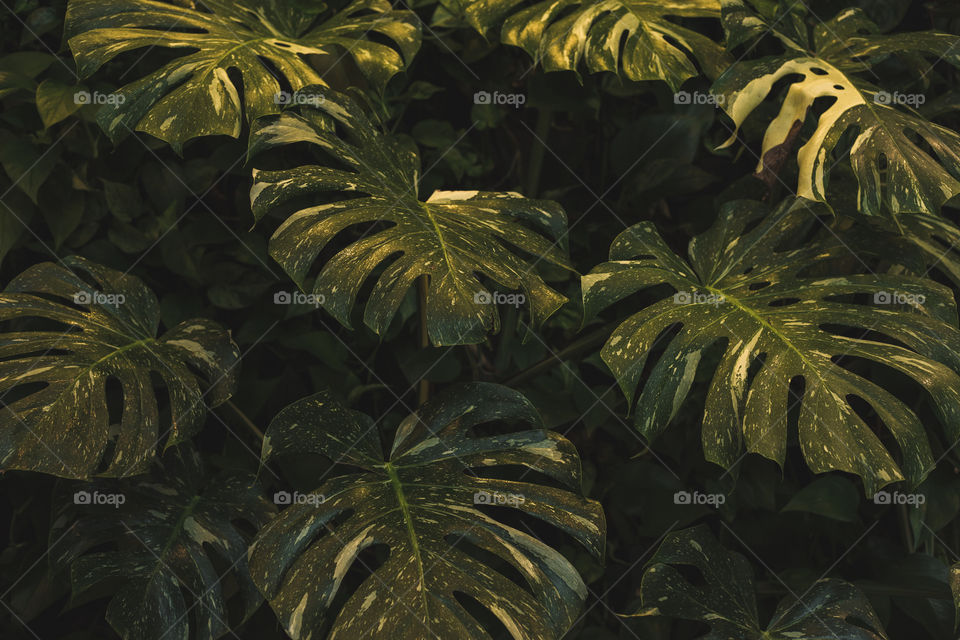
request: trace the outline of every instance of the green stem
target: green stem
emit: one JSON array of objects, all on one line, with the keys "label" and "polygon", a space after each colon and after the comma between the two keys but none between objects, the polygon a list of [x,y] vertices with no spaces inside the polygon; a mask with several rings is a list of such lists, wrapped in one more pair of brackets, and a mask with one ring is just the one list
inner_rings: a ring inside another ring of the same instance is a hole
[{"label": "green stem", "polygon": [[[418,296],[420,316],[420,328],[419,343],[421,349],[428,349],[430,345],[427,321],[427,289],[428,283],[427,276],[423,275],[418,278]],[[430,394],[430,382],[424,378],[420,378],[418,385],[418,406],[422,406],[429,400]]]},{"label": "green stem", "polygon": [[552,112],[548,109],[542,107],[538,112],[537,120],[535,129],[536,137],[532,146],[528,167],[529,168],[525,193],[527,197],[533,198],[537,196],[547,141],[550,129]]},{"label": "green stem", "polygon": [[235,405],[232,401],[228,400],[225,404],[227,406],[236,413],[236,414],[247,427],[262,441],[264,438],[264,434],[246,415],[240,408]]}]

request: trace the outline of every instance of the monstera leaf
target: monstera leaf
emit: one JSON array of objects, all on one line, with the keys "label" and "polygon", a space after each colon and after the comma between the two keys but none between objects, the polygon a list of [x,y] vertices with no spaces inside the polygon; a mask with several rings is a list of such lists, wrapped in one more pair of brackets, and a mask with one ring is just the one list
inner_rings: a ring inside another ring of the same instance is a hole
[{"label": "monstera leaf", "polygon": [[[582,281],[585,308],[589,315],[641,289],[666,283],[678,292],[634,314],[616,329],[600,352],[628,399],[633,399],[650,353],[662,332],[676,325],[680,327],[650,371],[636,408],[636,427],[651,438],[671,422],[688,393],[705,351],[717,343],[725,344],[705,400],[702,441],[707,459],[730,468],[743,448],[784,464],[789,410],[799,403],[799,444],[808,464],[815,473],[836,469],[862,475],[868,496],[881,486],[905,478],[917,483],[934,464],[922,423],[912,409],[860,365],[871,362],[910,377],[926,389],[952,443],[960,434],[960,338],[952,292],[936,282],[910,276],[863,274],[842,266],[844,260],[863,268],[836,232],[795,249],[780,246],[802,237],[813,218],[803,200],[792,199],[766,217],[760,205],[743,201],[726,205],[716,226],[691,241],[688,262],[672,254],[649,222],[633,226],[613,241],[609,262],[592,270]],[[900,448],[900,466],[854,406],[853,399],[867,403]],[[798,377],[805,383],[801,396],[792,399],[791,382]]]},{"label": "monstera leaf", "polygon": [[[574,446],[559,435],[536,428],[502,435],[483,435],[474,428],[493,421],[516,420],[538,427],[540,419],[532,406],[521,394],[493,384],[474,383],[440,396],[401,423],[389,454],[382,451],[378,432],[371,418],[343,407],[323,392],[286,407],[271,423],[263,446],[266,459],[288,453],[319,453],[360,471],[331,479],[289,507],[259,533],[250,550],[251,575],[294,640],[323,637],[320,630],[330,626],[330,638],[491,638],[456,597],[461,593],[488,610],[518,639],[543,640],[560,638],[574,622],[587,591],[575,568],[558,552],[530,534],[495,519],[481,505],[507,507],[539,518],[574,537],[599,559],[606,530],[600,504],[580,496],[580,465]],[[344,576],[365,549],[374,545],[389,546],[389,557],[351,593],[341,594]],[[573,490],[476,475],[476,471],[508,465],[533,470]],[[497,564],[509,565],[523,582],[517,583],[496,569]],[[479,557],[457,543],[465,542],[482,552]],[[331,604],[340,598],[346,601],[335,615]]]},{"label": "monstera leaf", "polygon": [[[887,636],[868,600],[855,586],[841,580],[829,579],[819,580],[798,598],[789,597],[781,601],[766,629],[761,627],[757,607],[753,574],[750,565],[742,555],[724,550],[705,525],[669,534],[652,559],[642,579],[641,592],[643,607],[638,616],[667,616],[699,621],[710,625],[711,631],[699,638],[703,640],[822,640],[828,638],[836,640],[886,640]],[[706,581],[702,586],[693,585],[677,567],[698,569]]]},{"label": "monstera leaf", "polygon": [[140,640],[190,639],[211,640],[229,633],[228,623],[239,624],[241,620],[231,620],[227,610],[229,594],[224,584],[236,584],[243,619],[253,612],[262,600],[248,573],[246,555],[250,536],[243,531],[248,527],[259,529],[275,511],[251,476],[221,476],[204,480],[198,454],[178,446],[164,455],[164,467],[138,482],[107,480],[88,485],[71,485],[70,492],[61,491],[50,534],[52,558],[55,566],[69,566],[74,604],[111,594],[105,617],[121,637]]},{"label": "monstera leaf", "polygon": [[939,217],[920,215],[901,216],[898,220],[899,226],[903,231],[903,239],[919,249],[924,261],[923,275],[934,270],[939,270],[946,274],[954,285],[960,287],[960,260],[955,249],[960,243],[960,229],[948,220]]},{"label": "monstera leaf", "polygon": [[[153,0],[70,0],[66,18],[66,34],[83,78],[90,75],[117,55],[145,47],[162,47],[188,50],[187,54],[170,62],[157,71],[119,90],[100,111],[99,122],[115,140],[134,127],[177,146],[194,137],[220,134],[239,137],[245,111],[248,122],[262,115],[279,112],[281,86],[291,86],[294,90],[324,81],[306,57],[312,55],[350,55],[359,67],[376,85],[382,86],[412,58],[420,45],[420,24],[413,12],[393,10],[387,0],[358,0],[318,24],[318,7],[277,0],[202,0],[196,9]],[[230,70],[237,70],[242,78],[242,86],[229,76]],[[393,46],[380,43],[380,39],[392,41]]]},{"label": "monstera leaf", "polygon": [[[502,42],[523,48],[548,71],[577,70],[583,60],[590,72],[611,71],[634,81],[665,80],[675,91],[687,79],[698,75],[691,55],[711,78],[716,78],[731,61],[722,46],[693,30],[681,26],[671,18],[720,18],[720,3],[716,0],[550,0],[536,3],[509,16],[502,26]],[[468,18],[475,28],[484,32],[498,24],[523,0],[483,0],[471,3],[467,9]]]},{"label": "monstera leaf", "polygon": [[[332,116],[345,132],[342,138],[314,112],[303,116],[289,112],[268,119],[251,135],[251,152],[305,141],[330,155],[326,166],[314,165],[279,171],[254,171],[255,182],[251,194],[253,212],[258,220],[283,205],[310,197],[319,203],[291,214],[270,239],[270,254],[301,287],[314,263],[336,234],[354,225],[389,222],[388,228],[368,233],[329,259],[314,282],[313,292],[331,314],[349,328],[351,311],[361,286],[379,265],[386,262],[366,305],[364,321],[374,332],[384,333],[411,285],[421,276],[427,276],[426,309],[429,337],[436,346],[482,342],[488,331],[500,329],[496,302],[527,303],[535,325],[544,321],[567,300],[548,286],[534,270],[542,260],[571,269],[565,250],[566,216],[554,202],[528,199],[517,194],[470,191],[435,192],[425,203],[418,198],[419,158],[414,150],[383,133],[348,96],[317,87],[305,89],[323,112]],[[476,278],[480,273],[509,290],[522,289],[523,295],[492,292]]]},{"label": "monstera leaf", "polygon": [[757,172],[760,176],[777,170],[769,167],[786,152],[817,98],[832,98],[832,102],[817,118],[815,130],[797,152],[799,171],[797,195],[826,203],[831,169],[848,150],[850,164],[858,183],[858,209],[867,214],[938,213],[942,204],[960,192],[960,135],[914,114],[907,106],[920,104],[918,95],[881,91],[855,75],[870,68],[871,63],[893,53],[928,54],[960,65],[960,37],[933,33],[877,36],[875,26],[858,9],[849,9],[815,29],[813,41],[807,45],[815,54],[795,49],[787,55],[737,63],[729,68],[715,83],[712,92],[725,98],[720,102],[738,130],[721,146],[732,145],[742,124],[781,80],[797,74],[801,78],[791,84],[780,111],[765,132]]},{"label": "monstera leaf", "polygon": [[[0,393],[4,399],[0,418],[0,468],[33,470],[65,477],[86,479],[94,474],[122,476],[142,473],[162,440],[169,446],[191,437],[201,426],[207,405],[216,406],[231,397],[239,351],[226,330],[207,320],[188,320],[158,338],[158,299],[140,280],[80,258],[69,258],[60,265],[49,263],[35,265],[14,279],[0,297],[0,321],[39,320],[42,324],[0,334]],[[170,425],[161,430],[153,373],[162,379],[170,404]],[[111,424],[107,385],[117,381],[123,399],[119,424]]]}]

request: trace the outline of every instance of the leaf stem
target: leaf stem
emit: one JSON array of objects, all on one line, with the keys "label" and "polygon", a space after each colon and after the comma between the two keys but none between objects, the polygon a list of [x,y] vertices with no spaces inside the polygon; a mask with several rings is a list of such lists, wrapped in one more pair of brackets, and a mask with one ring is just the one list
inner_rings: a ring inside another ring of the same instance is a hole
[{"label": "leaf stem", "polygon": [[254,422],[247,417],[245,413],[230,400],[227,400],[224,404],[234,411],[244,424],[262,441],[264,438],[264,433],[258,428]]},{"label": "leaf stem", "polygon": [[535,139],[531,149],[525,194],[528,197],[533,198],[537,196],[542,169],[546,146],[546,141],[549,134],[552,116],[551,110],[544,108],[539,108],[535,129]]},{"label": "leaf stem", "polygon": [[[427,318],[427,298],[428,276],[422,274],[418,279],[417,284],[418,288],[419,322],[419,343],[421,349],[428,349],[430,345]],[[418,406],[422,406],[429,400],[430,394],[430,383],[422,376],[418,384]]]}]

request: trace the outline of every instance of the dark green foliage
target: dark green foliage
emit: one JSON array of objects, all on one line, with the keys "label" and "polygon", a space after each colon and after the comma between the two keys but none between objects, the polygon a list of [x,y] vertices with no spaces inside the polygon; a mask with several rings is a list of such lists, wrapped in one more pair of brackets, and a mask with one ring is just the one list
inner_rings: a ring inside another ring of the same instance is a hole
[{"label": "dark green foliage", "polygon": [[960,217],[960,11],[947,0],[330,0],[8,0],[0,5],[0,509],[0,636],[1,640],[437,639],[538,640],[956,640],[960,625]]}]

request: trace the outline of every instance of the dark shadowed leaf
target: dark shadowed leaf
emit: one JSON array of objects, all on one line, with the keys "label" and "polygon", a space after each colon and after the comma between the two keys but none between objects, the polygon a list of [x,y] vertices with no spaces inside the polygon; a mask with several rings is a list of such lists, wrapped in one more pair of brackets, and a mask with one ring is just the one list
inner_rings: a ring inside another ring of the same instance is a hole
[{"label": "dark shadowed leaf", "polygon": [[796,511],[811,513],[836,520],[847,522],[857,522],[857,511],[860,501],[860,495],[855,485],[849,480],[838,475],[828,475],[817,479],[798,491],[782,509],[783,512]]},{"label": "dark shadowed leaf", "polygon": [[[56,500],[51,531],[51,558],[56,566],[70,566],[74,603],[108,595],[113,596],[105,613],[109,624],[124,638],[143,640],[210,640],[224,636],[257,608],[262,600],[248,573],[246,556],[250,536],[243,529],[259,529],[275,511],[252,475],[225,475],[205,479],[198,454],[183,447],[169,451],[151,475],[138,481],[102,481],[91,484],[64,484]],[[232,621],[227,608],[228,584],[235,584],[242,614]]]},{"label": "dark shadowed leaf", "polygon": [[[855,586],[841,580],[825,579],[817,581],[805,593],[788,596],[779,605],[766,629],[762,628],[758,616],[752,569],[746,558],[723,548],[705,525],[669,534],[655,554],[642,579],[641,594],[643,608],[635,616],[668,616],[703,622],[711,626],[711,631],[699,637],[700,640],[847,640],[886,640],[887,636],[869,602]],[[696,568],[706,583],[697,587],[678,568]]]},{"label": "dark shadowed leaf", "polygon": [[[251,574],[293,639],[321,638],[319,630],[330,624],[332,638],[382,637],[399,639],[491,637],[457,600],[458,592],[469,596],[497,617],[517,640],[560,639],[576,618],[587,591],[576,569],[560,553],[528,533],[496,520],[477,505],[497,505],[537,517],[575,538],[595,556],[601,557],[606,526],[599,503],[580,496],[580,461],[572,444],[558,435],[538,428],[540,420],[532,405],[517,392],[492,384],[472,383],[438,397],[401,423],[390,452],[382,451],[378,430],[369,416],[345,408],[326,393],[315,394],[284,409],[270,425],[264,444],[265,459],[288,453],[318,453],[363,470],[329,479],[312,494],[316,501],[290,506],[258,535],[250,551]],[[357,587],[334,618],[329,608],[339,593],[344,576],[363,550],[378,543],[389,547],[389,558]],[[568,488],[562,489],[526,481],[479,477],[471,471],[505,465],[521,466],[545,475]],[[512,567],[523,578],[520,586],[486,561],[466,552],[456,541],[467,542]],[[521,421],[535,429],[490,436],[476,435],[474,427],[499,420]]]}]

